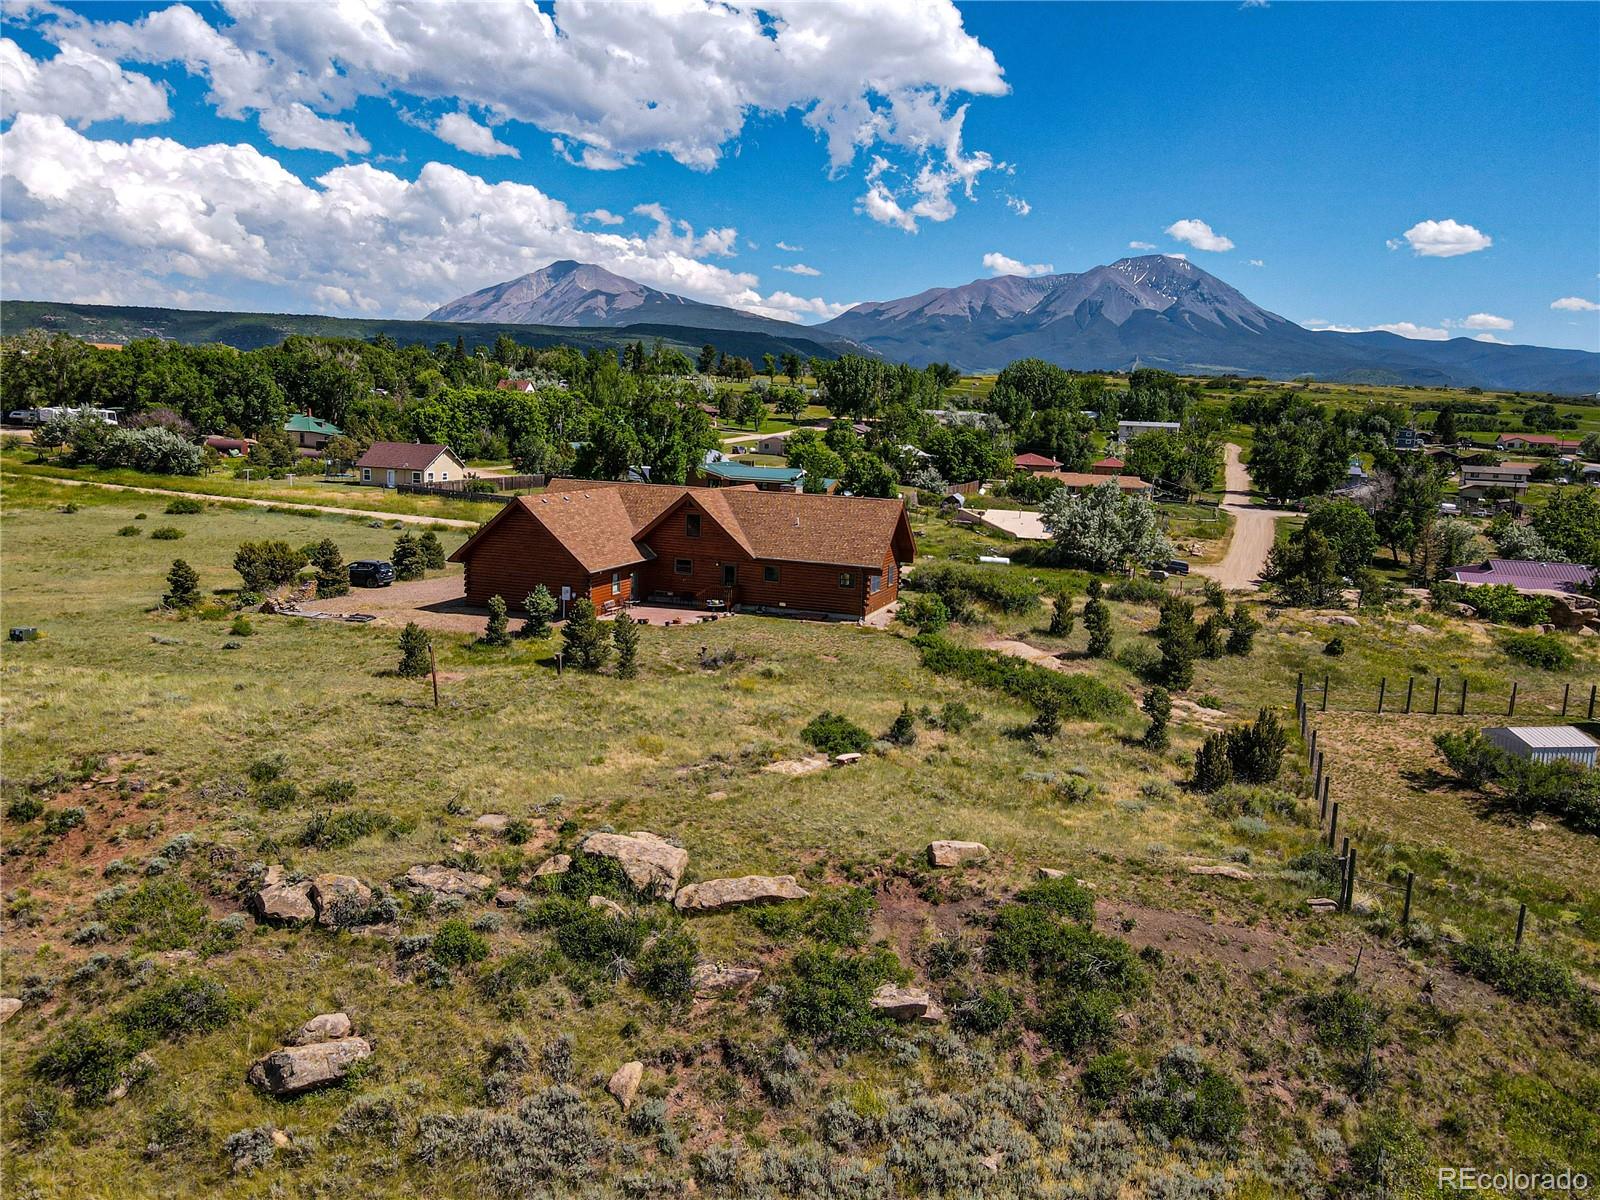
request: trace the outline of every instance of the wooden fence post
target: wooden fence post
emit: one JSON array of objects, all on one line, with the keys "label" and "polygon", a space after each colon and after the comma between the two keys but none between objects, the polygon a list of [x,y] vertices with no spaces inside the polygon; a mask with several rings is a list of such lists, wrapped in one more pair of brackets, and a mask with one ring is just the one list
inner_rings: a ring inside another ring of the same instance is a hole
[{"label": "wooden fence post", "polygon": [[1328,809],[1328,795],[1325,781],[1322,789],[1320,799],[1319,824],[1319,830],[1326,824]]},{"label": "wooden fence post", "polygon": [[1385,677],[1380,677],[1380,687],[1378,695],[1377,712],[1380,716],[1383,712],[1387,681]]},{"label": "wooden fence post", "polygon": [[[1325,674],[1322,691],[1320,710],[1325,713],[1328,708],[1329,676]],[[1592,688],[1590,705],[1591,709],[1591,719],[1594,702],[1594,693]]]},{"label": "wooden fence post", "polygon": [[1333,802],[1331,808],[1331,819],[1328,831],[1328,847],[1332,848],[1336,840],[1336,833],[1338,824],[1339,810],[1339,802]]},{"label": "wooden fence post", "polygon": [[1414,682],[1414,678],[1408,675],[1406,696],[1404,712],[1408,715],[1412,712],[1412,705]]},{"label": "wooden fence post", "polygon": [[1414,872],[1408,871],[1405,886],[1403,910],[1401,920],[1402,929],[1408,928],[1411,914],[1413,889],[1415,876]]},{"label": "wooden fence post", "polygon": [[1518,689],[1518,681],[1513,680],[1508,703],[1507,717],[1514,716],[1515,707]]},{"label": "wooden fence post", "polygon": [[1527,906],[1524,902],[1519,907],[1514,946],[1515,949],[1520,950],[1524,934],[1527,910]]},{"label": "wooden fence post", "polygon": [[1313,776],[1313,798],[1317,797],[1321,789],[1321,781],[1323,765],[1323,755],[1318,753],[1313,756],[1312,764]]},{"label": "wooden fence post", "polygon": [[1561,715],[1564,719],[1567,714],[1570,691],[1570,681],[1564,687],[1561,711]]},{"label": "wooden fence post", "polygon": [[1355,848],[1351,847],[1346,851],[1345,881],[1342,909],[1348,913],[1352,906],[1357,864],[1357,857]]},{"label": "wooden fence post", "polygon": [[1308,755],[1314,765],[1316,758],[1316,752],[1318,731],[1314,727],[1311,731],[1308,748]]},{"label": "wooden fence post", "polygon": [[1592,721],[1595,715],[1596,697],[1597,689],[1600,685],[1591,685],[1590,694],[1588,704],[1588,714],[1587,719]]},{"label": "wooden fence post", "polygon": [[1466,709],[1468,689],[1467,679],[1463,679],[1461,686],[1459,708],[1458,715],[1462,716],[1466,715]]},{"label": "wooden fence post", "polygon": [[437,709],[439,705],[438,677],[435,651],[430,638],[429,642],[430,672],[432,680],[433,706]]},{"label": "wooden fence post", "polygon": [[1442,679],[1436,675],[1432,704],[1431,715],[1438,715],[1438,711]]}]

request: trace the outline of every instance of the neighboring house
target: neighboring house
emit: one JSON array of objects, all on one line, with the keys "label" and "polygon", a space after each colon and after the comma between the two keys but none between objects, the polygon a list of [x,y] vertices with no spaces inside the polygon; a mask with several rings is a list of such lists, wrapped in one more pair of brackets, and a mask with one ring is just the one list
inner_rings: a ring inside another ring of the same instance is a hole
[{"label": "neighboring house", "polygon": [[1519,463],[1507,463],[1496,466],[1466,464],[1462,466],[1459,491],[1462,496],[1473,499],[1481,498],[1491,488],[1504,488],[1515,496],[1523,495],[1528,488],[1534,468],[1533,464]]},{"label": "neighboring house", "polygon": [[1406,428],[1397,432],[1393,445],[1395,450],[1410,451],[1422,450],[1426,443],[1426,437],[1419,431],[1412,428]]},{"label": "neighboring house", "polygon": [[913,561],[916,546],[901,500],[822,496],[744,488],[707,489],[661,485],[572,481],[569,489],[522,496],[508,504],[449,557],[465,565],[466,598],[479,606],[498,594],[515,607],[541,582],[558,598],[588,597],[604,610],[642,599],[702,605],[712,601],[734,608],[860,619],[897,599],[901,565]]},{"label": "neighboring house", "polygon": [[1181,422],[1145,421],[1118,421],[1117,439],[1125,444],[1133,438],[1142,434],[1159,431],[1178,432],[1181,428]]},{"label": "neighboring house", "polygon": [[1125,460],[1112,456],[1107,456],[1091,464],[1090,473],[1095,475],[1106,476],[1116,476],[1121,474],[1125,467]]},{"label": "neighboring house", "polygon": [[1063,464],[1053,458],[1035,453],[1029,452],[1014,456],[1014,466],[1018,470],[1030,473],[1050,472],[1059,470]]},{"label": "neighboring house", "polygon": [[1579,440],[1565,439],[1552,435],[1514,433],[1510,434],[1502,433],[1496,439],[1495,448],[1502,450],[1530,450],[1553,453],[1574,453],[1580,449],[1581,444]]},{"label": "neighboring house", "polygon": [[1570,761],[1594,770],[1600,745],[1582,731],[1572,726],[1545,726],[1541,727],[1490,727],[1481,731],[1487,740],[1509,755],[1538,762]]},{"label": "neighboring house", "polygon": [[202,444],[225,457],[240,457],[248,455],[256,444],[256,440],[251,438],[235,438],[222,435],[207,435],[202,440]]},{"label": "neighboring house", "polygon": [[1591,485],[1600,485],[1600,464],[1584,463],[1577,466],[1575,476],[1581,482]]},{"label": "neighboring house", "polygon": [[1455,582],[1468,585],[1509,585],[1521,592],[1541,593],[1550,592],[1576,594],[1588,583],[1594,574],[1595,568],[1586,565],[1491,558],[1482,563],[1456,568],[1451,572]]},{"label": "neighboring house", "polygon": [[941,425],[952,426],[981,425],[992,418],[991,414],[980,410],[940,409],[927,409],[923,412]]},{"label": "neighboring house", "polygon": [[536,391],[536,386],[531,380],[519,379],[501,379],[496,385],[499,390],[508,390],[523,393],[532,393]]},{"label": "neighboring house", "polygon": [[1070,491],[1079,492],[1114,483],[1122,492],[1153,497],[1154,489],[1152,484],[1137,476],[1127,475],[1108,476],[1079,472],[1049,471],[1039,473],[1044,477],[1058,480]]},{"label": "neighboring house", "polygon": [[796,430],[792,429],[785,429],[761,436],[755,441],[754,451],[764,455],[783,456],[787,454],[787,442]]},{"label": "neighboring house", "polygon": [[343,431],[330,422],[317,418],[306,412],[290,416],[283,429],[295,440],[297,447],[304,449],[321,450],[333,438],[341,436]]},{"label": "neighboring house", "polygon": [[447,446],[428,443],[374,442],[354,464],[357,483],[386,487],[408,484],[460,481],[465,476],[465,465]]},{"label": "neighboring house", "polygon": [[754,486],[758,489],[772,491],[799,491],[806,471],[801,468],[764,466],[721,460],[704,462],[691,473],[691,482],[697,486],[715,488],[734,486]]}]

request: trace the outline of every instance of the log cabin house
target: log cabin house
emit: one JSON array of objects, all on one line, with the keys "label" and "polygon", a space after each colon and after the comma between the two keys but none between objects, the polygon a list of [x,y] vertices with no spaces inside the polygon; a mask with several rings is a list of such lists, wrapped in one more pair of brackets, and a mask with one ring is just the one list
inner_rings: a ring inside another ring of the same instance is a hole
[{"label": "log cabin house", "polygon": [[712,489],[653,484],[565,481],[549,491],[514,499],[449,557],[465,565],[466,599],[479,606],[498,594],[514,609],[541,582],[560,600],[588,596],[602,612],[636,601],[860,619],[897,599],[901,565],[912,562],[916,545],[901,500],[827,496],[732,487]]}]

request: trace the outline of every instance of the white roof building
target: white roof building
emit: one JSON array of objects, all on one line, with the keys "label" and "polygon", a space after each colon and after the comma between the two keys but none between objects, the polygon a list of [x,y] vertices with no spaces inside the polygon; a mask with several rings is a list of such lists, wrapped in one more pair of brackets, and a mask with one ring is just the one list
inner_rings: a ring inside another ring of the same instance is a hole
[{"label": "white roof building", "polygon": [[1540,762],[1566,760],[1594,769],[1600,745],[1582,731],[1572,726],[1544,726],[1540,727],[1491,727],[1483,730],[1484,737],[1500,749],[1514,756]]}]

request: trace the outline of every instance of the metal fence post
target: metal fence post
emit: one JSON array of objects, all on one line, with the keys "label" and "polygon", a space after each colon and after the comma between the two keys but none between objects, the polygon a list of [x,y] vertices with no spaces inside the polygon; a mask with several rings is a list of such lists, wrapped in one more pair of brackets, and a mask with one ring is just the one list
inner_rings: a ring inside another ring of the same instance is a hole
[{"label": "metal fence post", "polygon": [[1567,714],[1570,691],[1570,681],[1564,687],[1561,711],[1561,715],[1564,719]]},{"label": "metal fence post", "polygon": [[[1325,713],[1328,707],[1329,676],[1325,674],[1322,691],[1320,710]],[[1592,688],[1590,705],[1591,709],[1591,718],[1594,702],[1594,691]]]},{"label": "metal fence post", "polygon": [[1414,872],[1408,871],[1405,886],[1403,910],[1401,920],[1402,929],[1408,928],[1411,914],[1413,890],[1415,876]]},{"label": "metal fence post", "polygon": [[1600,685],[1591,685],[1590,695],[1589,695],[1587,719],[1592,721],[1595,715],[1596,697],[1597,689]]}]

